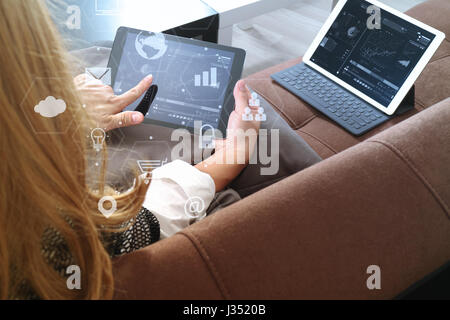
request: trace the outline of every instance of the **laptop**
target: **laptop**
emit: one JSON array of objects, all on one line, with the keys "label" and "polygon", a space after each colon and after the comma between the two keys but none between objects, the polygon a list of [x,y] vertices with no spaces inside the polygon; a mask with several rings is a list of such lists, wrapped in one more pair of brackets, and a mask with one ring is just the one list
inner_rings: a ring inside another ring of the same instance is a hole
[{"label": "laptop", "polygon": [[[397,115],[408,94],[412,92],[413,85],[444,39],[443,33],[375,0],[340,0],[304,56],[302,63],[270,76],[279,84],[306,102],[355,136],[360,136]],[[409,108],[414,106],[413,100]]]}]

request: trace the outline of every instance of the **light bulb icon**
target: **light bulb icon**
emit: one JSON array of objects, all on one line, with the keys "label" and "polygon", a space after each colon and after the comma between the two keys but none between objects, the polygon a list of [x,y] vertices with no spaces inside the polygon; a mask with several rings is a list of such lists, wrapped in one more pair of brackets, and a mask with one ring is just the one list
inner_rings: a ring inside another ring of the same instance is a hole
[{"label": "light bulb icon", "polygon": [[105,140],[106,136],[106,132],[102,129],[100,128],[96,128],[91,131],[91,138],[93,142],[93,146],[96,151],[98,152],[103,149],[103,144]]}]

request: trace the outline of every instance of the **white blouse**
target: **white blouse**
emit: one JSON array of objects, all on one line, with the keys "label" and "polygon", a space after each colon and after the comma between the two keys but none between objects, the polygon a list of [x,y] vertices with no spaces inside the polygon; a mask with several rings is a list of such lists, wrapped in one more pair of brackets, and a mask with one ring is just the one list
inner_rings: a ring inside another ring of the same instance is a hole
[{"label": "white blouse", "polygon": [[[161,239],[167,238],[197,221],[201,220],[206,215],[206,211],[214,198],[215,194],[215,184],[211,176],[200,171],[196,168],[187,163],[180,160],[176,160],[152,171],[152,178],[143,206],[155,215],[160,224],[161,234]],[[199,209],[194,214],[190,213],[189,209],[192,205],[191,201],[196,202],[193,209]]]}]

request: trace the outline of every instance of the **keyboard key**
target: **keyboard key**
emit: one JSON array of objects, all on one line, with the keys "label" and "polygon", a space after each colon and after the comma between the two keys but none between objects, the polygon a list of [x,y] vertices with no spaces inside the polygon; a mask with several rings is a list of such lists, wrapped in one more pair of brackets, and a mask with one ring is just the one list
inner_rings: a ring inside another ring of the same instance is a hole
[{"label": "keyboard key", "polygon": [[356,117],[353,117],[353,120],[358,124],[361,126],[365,126],[366,124],[364,121]]},{"label": "keyboard key", "polygon": [[369,124],[373,121],[371,120],[370,119],[363,116],[360,118],[360,119],[366,123]]}]

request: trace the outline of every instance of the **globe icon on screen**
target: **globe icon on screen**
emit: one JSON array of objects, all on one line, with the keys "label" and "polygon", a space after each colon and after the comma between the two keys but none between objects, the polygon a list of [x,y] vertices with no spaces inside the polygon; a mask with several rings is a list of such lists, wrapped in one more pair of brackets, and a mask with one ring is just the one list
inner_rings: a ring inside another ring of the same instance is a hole
[{"label": "globe icon on screen", "polygon": [[166,52],[168,47],[167,46],[165,38],[163,34],[159,33],[145,32],[141,32],[137,37],[135,42],[135,46],[138,53],[142,58],[149,60],[155,60],[161,58]]}]

